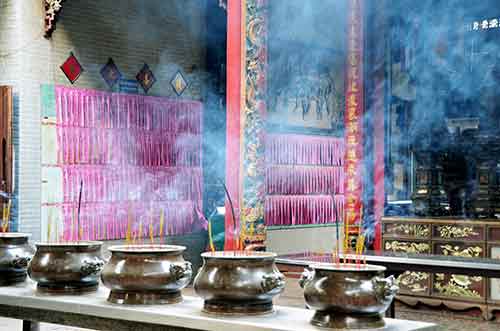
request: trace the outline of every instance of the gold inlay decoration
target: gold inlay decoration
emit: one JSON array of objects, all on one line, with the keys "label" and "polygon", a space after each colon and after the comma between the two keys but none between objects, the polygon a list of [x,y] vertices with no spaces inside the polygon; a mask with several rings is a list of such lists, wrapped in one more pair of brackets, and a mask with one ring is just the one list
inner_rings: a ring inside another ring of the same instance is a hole
[{"label": "gold inlay decoration", "polygon": [[430,231],[429,226],[424,225],[420,224],[399,224],[389,229],[391,233],[401,233],[405,235],[411,236],[422,237],[428,237],[430,233]]},{"label": "gold inlay decoration", "polygon": [[473,227],[471,226],[459,227],[451,225],[442,225],[444,226],[439,226],[438,229],[440,236],[445,239],[458,238],[465,238],[479,235],[479,233],[474,231]]},{"label": "gold inlay decoration", "polygon": [[443,255],[457,256],[460,257],[480,257],[481,253],[483,252],[483,248],[478,246],[474,246],[470,247],[464,249],[459,246],[453,246],[450,244],[445,244],[447,245],[443,245],[439,246],[443,249]]},{"label": "gold inlay decoration", "polygon": [[393,241],[391,242],[386,242],[385,245],[385,250],[390,251],[396,252],[415,253],[429,253],[430,251],[430,245],[426,243],[408,242]]},{"label": "gold inlay decoration", "polygon": [[399,284],[403,286],[413,293],[419,293],[426,292],[429,287],[422,284],[422,283],[426,284],[426,283],[429,278],[429,274],[422,272],[413,272],[407,271],[400,275],[397,280],[398,280]]},{"label": "gold inlay decoration", "polygon": [[480,277],[472,277],[461,275],[452,275],[448,282],[445,281],[445,274],[435,274],[435,278],[434,285],[435,289],[441,294],[446,296],[459,297],[466,297],[479,298],[481,297],[480,293],[470,287],[475,283],[479,282],[483,279]]}]

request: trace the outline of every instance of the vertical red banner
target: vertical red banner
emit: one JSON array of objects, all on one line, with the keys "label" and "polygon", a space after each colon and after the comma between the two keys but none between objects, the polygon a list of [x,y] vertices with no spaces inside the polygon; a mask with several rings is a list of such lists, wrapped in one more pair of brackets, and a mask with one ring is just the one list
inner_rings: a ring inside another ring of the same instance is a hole
[{"label": "vertical red banner", "polygon": [[349,232],[348,226],[359,222],[362,216],[362,175],[363,153],[363,114],[364,116],[363,53],[364,40],[363,31],[363,5],[362,0],[349,0],[347,27],[347,50],[346,73],[346,98],[345,102],[346,106],[345,113],[345,175],[345,217],[346,231]]}]

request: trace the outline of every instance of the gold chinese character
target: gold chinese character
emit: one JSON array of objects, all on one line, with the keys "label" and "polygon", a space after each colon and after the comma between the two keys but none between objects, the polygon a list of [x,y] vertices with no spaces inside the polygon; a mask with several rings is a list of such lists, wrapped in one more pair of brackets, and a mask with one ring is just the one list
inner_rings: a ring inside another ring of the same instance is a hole
[{"label": "gold chinese character", "polygon": [[356,80],[351,80],[350,85],[350,91],[355,93],[360,91],[358,89],[358,84]]},{"label": "gold chinese character", "polygon": [[348,107],[357,107],[358,105],[357,94],[352,93],[352,94],[349,95],[348,100]]},{"label": "gold chinese character", "polygon": [[350,177],[352,177],[356,175],[356,168],[354,164],[348,164],[346,171],[347,175]]},{"label": "gold chinese character", "polygon": [[357,159],[356,150],[354,149],[348,149],[347,152],[347,159],[350,161],[357,161]]},{"label": "gold chinese character", "polygon": [[350,76],[352,80],[357,81],[358,81],[360,77],[359,76],[359,67],[355,66],[350,68]]},{"label": "gold chinese character", "polygon": [[357,113],[357,108],[353,107],[349,107],[347,113],[347,117],[348,121],[358,122],[358,117],[356,111]]},{"label": "gold chinese character", "polygon": [[357,122],[348,122],[347,125],[347,133],[350,134],[354,134],[358,133],[358,126]]},{"label": "gold chinese character", "polygon": [[359,61],[359,57],[357,53],[351,52],[348,57],[349,58],[349,62],[352,68],[358,66]]},{"label": "gold chinese character", "polygon": [[357,191],[358,186],[355,178],[348,178],[347,181],[347,185],[348,191],[355,192],[353,191]]},{"label": "gold chinese character", "polygon": [[351,222],[351,220],[355,220],[356,216],[356,212],[354,211],[349,211],[345,214],[347,215],[347,220],[350,224]]}]

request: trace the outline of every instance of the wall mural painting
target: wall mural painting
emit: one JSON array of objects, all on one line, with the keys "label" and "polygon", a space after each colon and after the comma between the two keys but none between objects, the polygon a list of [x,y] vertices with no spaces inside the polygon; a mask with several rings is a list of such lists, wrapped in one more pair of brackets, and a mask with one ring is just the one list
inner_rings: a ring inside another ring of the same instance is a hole
[{"label": "wall mural painting", "polygon": [[341,132],[343,125],[344,91],[344,75],[339,73],[344,73],[344,56],[332,50],[299,43],[295,44],[289,43],[286,50],[269,54],[272,61],[270,68],[270,74],[273,78],[270,83],[269,94],[269,122],[273,124],[283,123],[284,119],[287,126],[296,126],[309,128],[333,130],[335,132]]}]

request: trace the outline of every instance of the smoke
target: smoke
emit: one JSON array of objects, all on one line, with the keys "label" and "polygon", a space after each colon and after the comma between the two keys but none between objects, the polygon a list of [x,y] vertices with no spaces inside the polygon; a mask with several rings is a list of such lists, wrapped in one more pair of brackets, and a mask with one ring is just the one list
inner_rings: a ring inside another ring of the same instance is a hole
[{"label": "smoke", "polygon": [[[464,199],[470,203],[476,199],[478,191],[477,174],[479,166],[496,162],[497,155],[491,154],[485,158],[478,158],[483,153],[489,153],[487,142],[495,141],[499,133],[498,103],[497,85],[499,81],[498,70],[500,29],[495,28],[473,30],[474,22],[487,22],[494,27],[500,15],[500,5],[494,1],[471,2],[462,0],[442,1],[400,1],[386,2],[388,47],[384,50],[386,57],[379,57],[381,63],[373,63],[373,67],[386,67],[387,77],[382,83],[389,89],[389,105],[386,114],[387,138],[386,151],[386,191],[388,200],[411,200],[415,191],[415,168],[420,167],[442,167],[441,197],[444,208],[436,213],[467,216]],[[376,17],[378,13],[371,13],[371,18]]]}]

